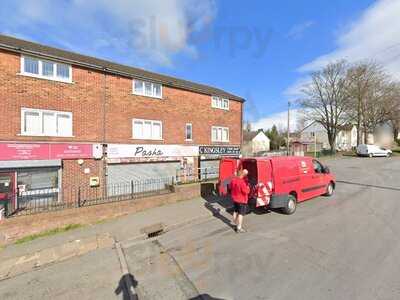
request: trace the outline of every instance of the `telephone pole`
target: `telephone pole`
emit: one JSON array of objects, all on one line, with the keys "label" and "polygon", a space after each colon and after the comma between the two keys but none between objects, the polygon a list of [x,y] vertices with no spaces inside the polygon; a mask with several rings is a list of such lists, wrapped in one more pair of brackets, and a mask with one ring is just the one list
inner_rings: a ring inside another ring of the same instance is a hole
[{"label": "telephone pole", "polygon": [[288,105],[287,118],[287,156],[291,155],[290,154],[290,101],[288,101]]}]

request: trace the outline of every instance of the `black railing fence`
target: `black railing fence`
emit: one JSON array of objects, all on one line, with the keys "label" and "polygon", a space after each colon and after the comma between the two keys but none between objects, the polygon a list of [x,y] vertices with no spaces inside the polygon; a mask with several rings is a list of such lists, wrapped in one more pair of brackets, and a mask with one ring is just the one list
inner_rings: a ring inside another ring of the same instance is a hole
[{"label": "black railing fence", "polygon": [[17,198],[15,207],[6,206],[6,217],[34,214],[44,212],[60,210],[68,208],[77,208],[106,203],[129,200],[168,193],[172,191],[172,185],[176,182],[174,177],[166,178],[146,179],[142,180],[119,183],[108,184],[103,186],[95,187],[83,186],[71,188],[67,187],[56,189],[33,191],[29,193],[24,193]]}]

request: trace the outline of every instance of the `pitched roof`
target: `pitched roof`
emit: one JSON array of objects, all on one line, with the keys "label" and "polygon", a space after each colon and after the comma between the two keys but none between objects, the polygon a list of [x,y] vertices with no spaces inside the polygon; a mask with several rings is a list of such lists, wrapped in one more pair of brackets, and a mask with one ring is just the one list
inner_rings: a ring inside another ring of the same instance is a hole
[{"label": "pitched roof", "polygon": [[243,133],[243,141],[245,142],[252,141],[261,131],[265,136],[265,134],[262,130],[254,131],[250,131],[244,130]]},{"label": "pitched roof", "polygon": [[101,59],[47,46],[13,37],[0,34],[0,49],[4,49],[21,53],[36,55],[52,59],[55,59],[72,64],[78,65],[93,69],[101,70],[106,72],[123,76],[150,80],[161,83],[164,85],[211,95],[226,97],[233,100],[244,102],[243,98],[214,87],[160,74],[133,67],[124,65]]}]

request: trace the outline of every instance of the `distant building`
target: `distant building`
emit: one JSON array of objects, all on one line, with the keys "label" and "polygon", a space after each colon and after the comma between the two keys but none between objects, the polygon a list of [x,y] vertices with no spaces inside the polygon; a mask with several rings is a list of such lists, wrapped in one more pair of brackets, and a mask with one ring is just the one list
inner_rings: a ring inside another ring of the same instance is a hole
[{"label": "distant building", "polygon": [[[308,147],[304,150],[307,152],[313,152],[316,143],[317,147],[317,151],[330,148],[328,137],[326,130],[322,125],[317,122],[313,122],[307,126],[298,134],[298,139],[295,139]],[[345,124],[338,127],[338,131],[335,142],[336,150],[343,151],[349,151],[357,146],[357,129],[356,125],[349,123],[350,124]],[[392,145],[394,140],[390,125],[385,124],[378,127],[373,134],[367,134],[367,144],[376,144],[387,147]],[[364,143],[364,133],[361,133],[361,142]]]},{"label": "distant building", "polygon": [[263,131],[264,130],[252,131],[244,130],[243,135],[243,137],[242,154],[246,156],[252,156],[257,154],[257,153],[270,151],[270,140]]}]

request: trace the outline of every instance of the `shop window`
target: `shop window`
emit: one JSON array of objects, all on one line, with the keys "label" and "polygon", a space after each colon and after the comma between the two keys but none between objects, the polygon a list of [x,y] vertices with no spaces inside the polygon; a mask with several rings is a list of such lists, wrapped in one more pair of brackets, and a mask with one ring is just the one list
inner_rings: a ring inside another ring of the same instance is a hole
[{"label": "shop window", "polygon": [[163,139],[162,138],[162,122],[160,121],[148,120],[137,119],[133,119],[133,139],[159,140]]},{"label": "shop window", "polygon": [[46,110],[42,110],[26,108],[21,109],[21,135],[42,136],[49,136],[72,137],[72,113],[68,112],[61,112]]},{"label": "shop window", "polygon": [[193,138],[192,125],[191,123],[187,123],[185,127],[185,137],[186,141],[191,141]]},{"label": "shop window", "polygon": [[53,192],[53,190],[58,188],[58,168],[39,168],[35,169],[30,169],[19,171],[17,173],[17,182],[18,186],[24,190],[25,194],[28,194],[33,191]]},{"label": "shop window", "polygon": [[211,103],[213,108],[223,109],[225,110],[229,110],[229,99],[223,98],[216,96],[212,96],[212,101]]},{"label": "shop window", "polygon": [[221,127],[213,126],[211,130],[211,138],[213,142],[229,142],[229,128],[225,127]]},{"label": "shop window", "polygon": [[133,94],[138,95],[156,98],[162,98],[162,85],[158,83],[155,83],[146,81],[138,80],[134,79],[136,80],[133,80]]},{"label": "shop window", "polygon": [[72,67],[66,64],[45,60],[39,58],[28,56],[23,55],[21,58],[21,74],[23,75],[41,78],[58,81],[67,82],[72,82]]}]

